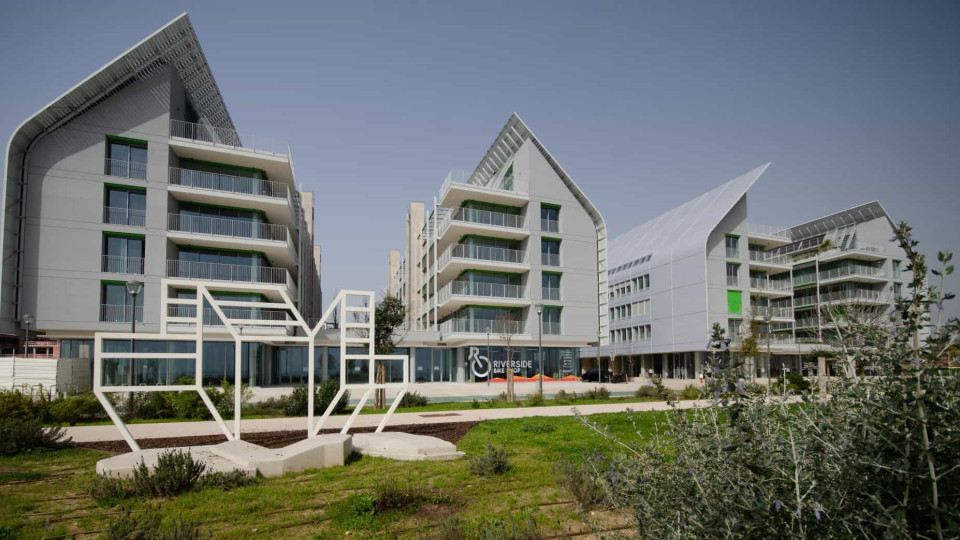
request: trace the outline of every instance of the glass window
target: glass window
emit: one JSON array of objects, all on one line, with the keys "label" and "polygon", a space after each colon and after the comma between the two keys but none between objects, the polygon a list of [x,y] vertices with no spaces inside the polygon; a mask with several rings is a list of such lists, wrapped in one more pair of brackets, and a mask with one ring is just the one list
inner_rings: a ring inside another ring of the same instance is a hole
[{"label": "glass window", "polygon": [[146,179],[147,149],[146,144],[132,141],[108,140],[107,145],[107,160],[105,174],[113,176],[120,176],[129,178]]},{"label": "glass window", "polygon": [[542,259],[541,264],[547,266],[559,266],[560,242],[559,240],[555,240],[541,239],[541,251]]},{"label": "glass window", "polygon": [[740,265],[732,263],[727,263],[726,267],[727,285],[735,286],[739,285],[739,271]]},{"label": "glass window", "polygon": [[731,235],[727,235],[725,238],[726,254],[727,257],[735,258],[739,258],[739,237]]}]

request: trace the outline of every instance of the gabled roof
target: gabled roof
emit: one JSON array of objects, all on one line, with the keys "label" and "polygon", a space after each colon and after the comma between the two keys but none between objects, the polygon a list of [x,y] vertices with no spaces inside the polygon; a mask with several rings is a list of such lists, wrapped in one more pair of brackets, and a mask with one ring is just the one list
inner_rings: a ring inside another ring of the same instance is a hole
[{"label": "gabled roof", "polygon": [[847,227],[878,218],[886,218],[893,225],[892,221],[886,211],[878,201],[873,201],[855,207],[791,227],[789,231],[792,240],[797,241],[840,228]]},{"label": "gabled roof", "polygon": [[[699,253],[705,253],[707,237],[767,168],[767,163],[687,202],[616,237],[610,244],[610,269],[615,270],[622,266],[631,266],[632,261],[650,256],[647,262],[653,266]],[[616,280],[617,271],[610,278]]]}]

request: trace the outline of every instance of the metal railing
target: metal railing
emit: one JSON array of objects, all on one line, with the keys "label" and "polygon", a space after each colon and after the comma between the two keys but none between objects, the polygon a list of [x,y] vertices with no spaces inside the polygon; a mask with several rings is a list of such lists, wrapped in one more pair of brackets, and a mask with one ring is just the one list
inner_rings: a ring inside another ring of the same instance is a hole
[{"label": "metal railing", "polygon": [[549,253],[541,253],[541,266],[560,266],[560,258],[559,254]]},{"label": "metal railing", "polygon": [[135,179],[146,180],[146,170],[147,164],[125,160],[105,159],[105,175],[129,178]]},{"label": "metal railing", "polygon": [[190,261],[168,260],[166,277],[203,280],[238,282],[255,283],[286,284],[290,282],[289,273],[285,268],[199,262]]},{"label": "metal railing", "polygon": [[186,139],[195,142],[207,143],[242,150],[260,153],[289,156],[290,152],[290,146],[288,140],[248,133],[241,133],[235,130],[171,119],[170,124],[170,137]]},{"label": "metal railing", "polygon": [[283,199],[288,199],[289,189],[287,185],[279,182],[193,170],[171,167],[169,169],[168,184],[198,189]]},{"label": "metal railing", "polygon": [[100,304],[100,316],[99,320],[102,322],[108,322],[127,323],[132,322],[131,315],[135,313],[137,322],[143,322],[143,305],[138,305],[134,310],[132,305],[122,305]]},{"label": "metal railing", "polygon": [[[855,241],[848,245],[841,247],[836,247],[820,252],[819,256],[821,260],[840,254],[850,252],[859,252],[880,255],[886,255],[887,251],[887,245],[865,242]],[[816,258],[817,254],[816,251],[809,251],[796,256],[797,261]]]},{"label": "metal railing", "polygon": [[561,322],[543,322],[543,335],[561,335]]},{"label": "metal railing", "polygon": [[[249,307],[225,308],[220,308],[228,319],[251,320],[251,324],[244,324],[245,327],[257,327],[256,321],[278,321],[289,320],[290,317],[286,310]],[[167,305],[167,317],[196,318],[196,306],[178,305]],[[224,323],[212,308],[203,308],[203,325],[208,326],[225,326]],[[278,328],[274,325],[260,325],[265,327]],[[177,323],[181,325],[190,323]]]},{"label": "metal railing", "polygon": [[[774,334],[771,333],[760,336],[758,340],[758,345],[762,349],[767,344],[768,338],[771,345],[791,345],[796,343],[792,335]],[[782,330],[793,330],[789,323],[785,323],[787,327]]]},{"label": "metal railing", "polygon": [[441,226],[442,231],[446,229],[446,223],[453,221],[510,228],[521,229],[525,226],[525,216],[470,208],[459,207],[450,210],[444,217],[446,222],[444,226]]},{"label": "metal railing", "polygon": [[875,302],[884,300],[881,295],[881,291],[860,289],[852,289],[854,290],[835,291],[827,293],[821,293],[820,298],[821,303],[825,303],[849,301],[871,301]]},{"label": "metal railing", "polygon": [[560,300],[560,287],[542,287],[542,300]]},{"label": "metal railing", "polygon": [[459,333],[471,333],[484,334],[489,331],[492,335],[511,334],[519,334],[523,332],[523,321],[512,321],[477,319],[469,319],[455,318],[440,323],[440,331],[442,334]]},{"label": "metal railing", "polygon": [[102,256],[102,272],[128,274],[144,274],[144,258],[140,257],[130,257],[107,255]]},{"label": "metal railing", "polygon": [[789,265],[791,261],[788,255],[779,255],[757,250],[749,250],[749,260],[753,262],[758,262],[770,264],[785,265]]},{"label": "metal railing", "polygon": [[456,244],[448,248],[440,257],[439,265],[441,268],[452,258],[457,258],[521,264],[525,262],[525,251],[521,250],[465,244]]},{"label": "metal railing", "polygon": [[789,233],[789,229],[771,225],[748,223],[748,232],[758,234],[769,236],[773,236],[782,238],[786,240],[791,240],[791,237]]},{"label": "metal railing", "polygon": [[843,265],[839,267],[827,270],[821,270],[820,275],[820,280],[824,281],[851,276],[873,277],[880,278],[886,277],[886,274],[881,267],[874,267],[862,265]]},{"label": "metal railing", "polygon": [[104,206],[103,222],[109,224],[123,225],[139,227],[145,227],[145,210],[123,208],[117,207]]},{"label": "metal railing", "polygon": [[756,278],[750,277],[750,287],[756,289],[762,289],[782,291],[790,291],[790,284],[788,280],[776,280],[761,278]]},{"label": "metal railing", "polygon": [[559,232],[559,220],[545,219],[541,218],[541,231],[546,232],[552,232],[556,233]]},{"label": "metal railing", "polygon": [[792,308],[788,307],[766,306],[753,306],[753,314],[758,317],[762,318],[768,316],[768,315],[773,318],[793,318],[794,314]]},{"label": "metal railing", "polygon": [[454,280],[444,286],[438,293],[439,298],[441,303],[445,301],[451,296],[455,295],[460,296],[472,296],[519,299],[523,297],[523,291],[522,287],[517,285],[471,282],[463,280]]},{"label": "metal railing", "polygon": [[287,240],[287,228],[282,225],[234,219],[218,218],[203,216],[197,216],[169,213],[168,218],[168,230],[171,231],[231,237],[284,242]]}]

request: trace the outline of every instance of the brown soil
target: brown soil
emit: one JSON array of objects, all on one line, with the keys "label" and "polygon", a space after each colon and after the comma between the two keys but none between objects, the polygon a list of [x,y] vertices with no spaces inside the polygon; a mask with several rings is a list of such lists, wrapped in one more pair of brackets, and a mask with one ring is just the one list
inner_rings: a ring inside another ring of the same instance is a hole
[{"label": "brown soil", "polygon": [[[426,424],[417,424],[390,426],[387,430],[398,432],[432,436],[455,444],[471,429],[480,423],[476,421]],[[139,439],[138,442],[142,449],[213,445],[226,441],[224,435],[210,435],[208,436],[199,436]],[[252,432],[242,434],[243,440],[269,448],[279,448],[306,438],[306,430],[294,431]],[[129,446],[122,440],[74,443],[79,447],[116,453],[124,453],[129,451]],[[375,427],[352,428],[353,433],[372,433]],[[337,429],[323,429],[320,433],[338,433]]]}]

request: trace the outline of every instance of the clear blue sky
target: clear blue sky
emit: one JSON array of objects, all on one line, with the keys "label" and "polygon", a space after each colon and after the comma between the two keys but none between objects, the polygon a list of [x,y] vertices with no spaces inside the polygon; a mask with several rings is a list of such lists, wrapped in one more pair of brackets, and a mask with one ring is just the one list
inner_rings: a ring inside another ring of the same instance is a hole
[{"label": "clear blue sky", "polygon": [[384,288],[387,250],[402,247],[404,209],[409,200],[431,201],[448,169],[473,169],[512,111],[519,113],[601,210],[613,236],[769,160],[773,165],[750,193],[751,219],[756,222],[789,225],[876,199],[898,220],[910,220],[928,254],[942,248],[960,253],[960,5],[956,2],[449,2],[197,2],[35,2],[7,3],[0,19],[0,132],[6,140],[17,124],[62,92],[183,11],[188,11],[234,120],[241,129],[292,140],[298,181],[317,194],[317,237],[324,249],[323,284],[328,300],[338,288]]}]

